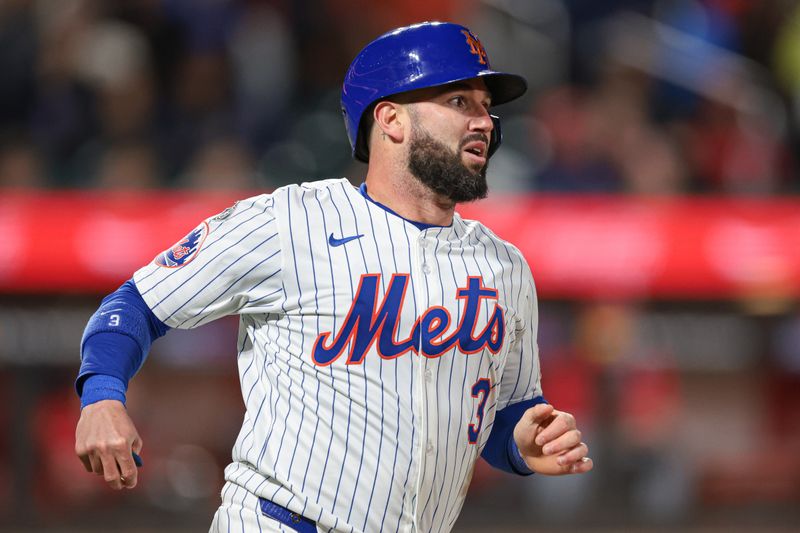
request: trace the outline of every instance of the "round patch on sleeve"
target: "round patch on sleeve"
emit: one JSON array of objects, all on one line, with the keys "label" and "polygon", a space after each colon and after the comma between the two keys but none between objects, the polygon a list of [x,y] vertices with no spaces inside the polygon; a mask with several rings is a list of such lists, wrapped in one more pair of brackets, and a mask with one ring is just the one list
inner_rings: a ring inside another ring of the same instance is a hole
[{"label": "round patch on sleeve", "polygon": [[203,243],[209,232],[209,228],[208,223],[204,221],[184,238],[169,249],[161,253],[154,259],[154,263],[160,266],[168,268],[176,268],[184,266],[193,260],[196,256],[201,248]]}]

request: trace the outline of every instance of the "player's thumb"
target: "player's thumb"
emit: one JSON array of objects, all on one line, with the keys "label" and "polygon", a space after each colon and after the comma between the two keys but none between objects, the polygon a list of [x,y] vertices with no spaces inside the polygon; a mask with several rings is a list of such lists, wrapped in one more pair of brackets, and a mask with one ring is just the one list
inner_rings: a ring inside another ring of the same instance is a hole
[{"label": "player's thumb", "polygon": [[541,425],[547,421],[552,416],[554,409],[552,405],[545,403],[540,403],[527,410],[526,414],[529,418],[529,423],[532,425]]},{"label": "player's thumb", "polygon": [[538,404],[525,411],[514,430],[514,437],[519,448],[529,453],[535,453],[538,449],[534,442],[535,438],[541,430],[543,424],[552,416],[553,408],[550,404]]}]

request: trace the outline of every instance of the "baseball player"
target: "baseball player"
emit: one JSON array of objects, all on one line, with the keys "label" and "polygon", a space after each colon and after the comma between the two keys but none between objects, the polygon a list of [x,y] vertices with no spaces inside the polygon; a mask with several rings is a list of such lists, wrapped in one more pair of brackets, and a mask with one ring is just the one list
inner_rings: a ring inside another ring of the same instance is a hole
[{"label": "baseball player", "polygon": [[236,354],[246,412],[225,476],[221,504],[213,519],[211,531],[449,531],[456,521],[479,456],[495,467],[521,475],[586,473],[593,467],[573,417],[546,403],[542,394],[536,339],[538,302],[530,269],[518,250],[477,222],[460,218],[454,205],[486,196],[486,164],[501,142],[500,122],[488,109],[521,96],[527,88],[522,77],[492,70],[482,42],[464,26],[435,22],[399,28],[369,43],[352,62],[342,86],[342,109],[354,157],[369,164],[365,183],[356,189],[344,178],[293,185],[245,200],[199,223],[185,238],[159,255],[103,301],[85,329],[77,388],[83,406],[76,433],[76,452],[88,470],[102,475],[112,488],[133,488],[137,482],[136,458],[144,445],[124,407],[127,383],[142,364],[152,341],[173,328],[192,328],[233,313],[241,318]]}]

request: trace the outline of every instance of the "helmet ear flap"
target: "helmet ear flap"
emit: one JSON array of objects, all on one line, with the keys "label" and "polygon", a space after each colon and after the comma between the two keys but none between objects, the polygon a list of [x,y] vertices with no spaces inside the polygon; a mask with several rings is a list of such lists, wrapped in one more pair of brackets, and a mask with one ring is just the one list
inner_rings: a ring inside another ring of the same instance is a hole
[{"label": "helmet ear flap", "polygon": [[502,133],[500,119],[497,115],[489,115],[493,123],[493,129],[491,133],[487,155],[487,157],[491,157],[499,147],[502,142]]}]

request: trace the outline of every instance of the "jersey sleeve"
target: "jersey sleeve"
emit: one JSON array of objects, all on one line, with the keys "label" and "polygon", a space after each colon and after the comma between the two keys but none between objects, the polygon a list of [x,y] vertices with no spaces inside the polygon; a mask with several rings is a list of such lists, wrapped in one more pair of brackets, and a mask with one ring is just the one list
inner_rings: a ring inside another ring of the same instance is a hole
[{"label": "jersey sleeve", "polygon": [[534,282],[527,264],[523,262],[525,269],[522,278],[523,286],[518,304],[520,313],[517,322],[516,334],[505,365],[501,382],[497,408],[503,409],[510,405],[542,396],[539,357],[537,341],[538,319],[538,304]]},{"label": "jersey sleeve", "polygon": [[283,293],[281,278],[282,262],[278,225],[273,195],[262,195],[238,202],[218,215],[205,219],[183,239],[155,257],[153,261],[136,272],[133,279],[142,297],[156,316],[169,327],[185,329],[196,327],[226,315],[237,314],[279,312]]}]

